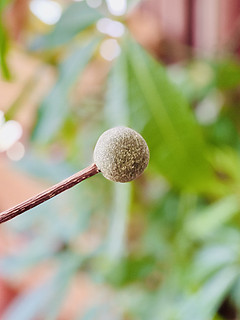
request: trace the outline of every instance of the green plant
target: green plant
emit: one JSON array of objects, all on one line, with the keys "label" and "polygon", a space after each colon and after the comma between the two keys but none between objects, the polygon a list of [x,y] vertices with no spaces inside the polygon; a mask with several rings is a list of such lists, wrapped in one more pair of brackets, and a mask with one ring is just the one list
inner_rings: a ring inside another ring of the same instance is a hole
[{"label": "green plant", "polygon": [[[35,214],[18,219],[8,227],[18,234],[27,234],[31,239],[24,251],[1,258],[0,271],[7,278],[13,278],[46,261],[54,262],[56,270],[51,280],[16,300],[3,319],[34,319],[40,315],[44,319],[56,319],[66,298],[68,284],[82,271],[96,282],[110,289],[111,297],[98,301],[91,301],[88,313],[78,319],[98,319],[110,314],[112,319],[216,320],[231,319],[221,312],[221,306],[230,301],[237,318],[240,313],[240,268],[239,249],[240,239],[239,200],[240,167],[239,154],[239,61],[232,56],[211,60],[195,58],[176,68],[164,66],[133,40],[125,24],[125,34],[118,42],[122,52],[113,62],[106,64],[99,55],[99,48],[104,40],[110,38],[99,34],[94,25],[104,13],[88,7],[85,2],[78,2],[67,6],[61,18],[51,32],[38,38],[34,36],[28,53],[39,58],[43,66],[50,65],[57,70],[58,76],[55,84],[40,104],[35,126],[32,134],[30,151],[18,165],[29,173],[54,181],[58,181],[89,161],[96,139],[105,128],[122,125],[134,128],[146,138],[151,154],[149,167],[145,175],[131,184],[114,184],[99,177],[35,210]],[[90,67],[102,64],[107,76],[96,91],[90,91],[79,99],[75,89]],[[83,249],[74,245],[79,236],[90,238],[94,235],[97,240],[94,248]],[[51,158],[53,145],[62,151],[62,160],[56,164]],[[14,110],[22,108],[20,103],[9,108],[7,115],[14,117]],[[215,111],[213,118],[204,109],[208,105]]]}]

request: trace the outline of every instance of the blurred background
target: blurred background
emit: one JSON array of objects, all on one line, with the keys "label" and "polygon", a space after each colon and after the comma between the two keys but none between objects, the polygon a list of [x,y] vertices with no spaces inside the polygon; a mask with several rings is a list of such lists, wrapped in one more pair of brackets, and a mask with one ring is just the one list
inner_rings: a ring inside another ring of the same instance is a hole
[{"label": "blurred background", "polygon": [[5,210],[91,164],[94,145],[103,130],[120,125],[128,126],[141,133],[149,145],[151,157],[148,168],[140,178],[133,182],[125,184],[113,183],[98,175],[40,206],[0,227],[0,319],[5,320],[213,320],[240,320],[240,64],[240,0],[86,0],[81,1],[61,0],[0,0],[0,211]]}]

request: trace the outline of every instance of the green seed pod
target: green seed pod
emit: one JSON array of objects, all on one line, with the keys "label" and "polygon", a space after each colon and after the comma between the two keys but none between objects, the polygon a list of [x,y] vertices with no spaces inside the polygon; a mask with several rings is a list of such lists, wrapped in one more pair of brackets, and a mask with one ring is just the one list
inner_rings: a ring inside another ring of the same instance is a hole
[{"label": "green seed pod", "polygon": [[146,142],[141,135],[132,129],[125,127],[115,127],[104,132],[97,141],[94,151],[94,161],[98,168],[102,173],[105,178],[117,182],[128,182],[133,180],[140,176],[148,165],[149,159],[149,150]]}]

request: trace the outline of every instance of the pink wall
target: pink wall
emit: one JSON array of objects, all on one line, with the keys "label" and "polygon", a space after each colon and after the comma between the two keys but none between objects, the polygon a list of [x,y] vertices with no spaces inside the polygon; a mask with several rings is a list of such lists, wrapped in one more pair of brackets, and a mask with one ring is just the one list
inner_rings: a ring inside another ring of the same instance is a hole
[{"label": "pink wall", "polygon": [[[158,33],[158,39],[167,39],[171,41],[176,41],[185,45],[192,46],[198,51],[207,55],[210,55],[230,45],[230,49],[233,41],[235,47],[240,47],[236,41],[240,43],[240,0],[145,0],[140,5],[139,10],[142,14],[146,13],[154,20],[158,27],[151,30],[155,35],[155,39]],[[139,27],[139,33],[148,28],[146,24]],[[239,32],[236,31],[238,27]]]}]

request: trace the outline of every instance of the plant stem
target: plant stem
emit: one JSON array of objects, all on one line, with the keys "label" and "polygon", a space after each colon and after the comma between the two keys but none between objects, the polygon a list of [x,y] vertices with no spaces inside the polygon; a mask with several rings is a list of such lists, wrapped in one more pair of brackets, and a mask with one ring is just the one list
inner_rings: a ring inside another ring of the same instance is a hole
[{"label": "plant stem", "polygon": [[66,179],[53,186],[42,192],[17,205],[7,210],[0,213],[0,224],[7,221],[12,219],[28,210],[29,210],[42,203],[57,195],[74,186],[84,180],[96,174],[101,171],[97,168],[96,164],[92,164],[92,165],[80,171]]}]

